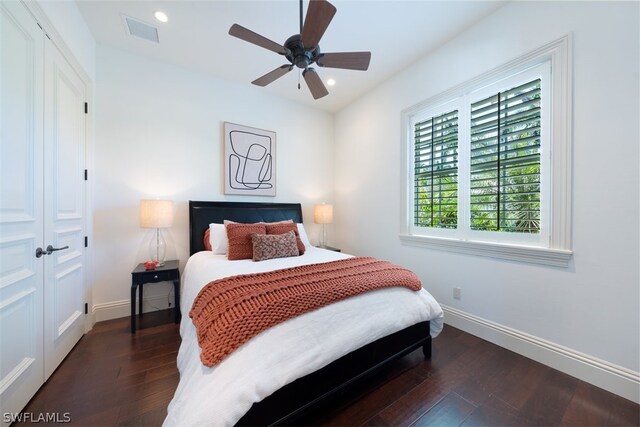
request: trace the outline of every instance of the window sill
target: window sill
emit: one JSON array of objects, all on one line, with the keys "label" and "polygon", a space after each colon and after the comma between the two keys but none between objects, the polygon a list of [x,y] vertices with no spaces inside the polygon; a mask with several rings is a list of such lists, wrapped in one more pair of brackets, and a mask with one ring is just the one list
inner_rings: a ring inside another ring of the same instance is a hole
[{"label": "window sill", "polygon": [[422,247],[478,256],[482,256],[506,260],[530,263],[556,267],[560,267],[567,268],[573,252],[569,250],[544,248],[491,242],[469,241],[464,241],[456,239],[400,234],[400,239],[403,245]]}]

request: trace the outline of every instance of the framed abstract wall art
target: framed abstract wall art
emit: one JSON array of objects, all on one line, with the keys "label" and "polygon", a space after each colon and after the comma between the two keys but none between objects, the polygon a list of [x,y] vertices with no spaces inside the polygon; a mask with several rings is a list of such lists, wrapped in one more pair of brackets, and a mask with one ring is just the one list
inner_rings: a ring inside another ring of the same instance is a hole
[{"label": "framed abstract wall art", "polygon": [[225,140],[224,159],[225,186],[224,193],[231,195],[263,196],[276,196],[275,167],[276,134],[275,132],[224,122],[224,128]]}]

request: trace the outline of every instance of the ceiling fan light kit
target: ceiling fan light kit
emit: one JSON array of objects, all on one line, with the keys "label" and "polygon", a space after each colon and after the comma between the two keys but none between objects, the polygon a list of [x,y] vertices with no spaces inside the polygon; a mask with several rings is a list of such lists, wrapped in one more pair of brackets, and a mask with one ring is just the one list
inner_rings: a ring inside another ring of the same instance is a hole
[{"label": "ceiling fan light kit", "polygon": [[336,8],[326,0],[310,0],[303,26],[302,15],[302,0],[300,0],[300,33],[289,37],[282,46],[271,40],[237,24],[233,24],[229,31],[230,35],[282,55],[288,60],[289,64],[283,65],[253,81],[253,84],[264,87],[291,71],[295,66],[303,70],[302,75],[314,99],[318,99],[327,95],[328,91],[316,71],[311,65],[316,64],[321,67],[367,71],[371,56],[371,52],[355,52],[321,53],[319,42],[336,12]]}]

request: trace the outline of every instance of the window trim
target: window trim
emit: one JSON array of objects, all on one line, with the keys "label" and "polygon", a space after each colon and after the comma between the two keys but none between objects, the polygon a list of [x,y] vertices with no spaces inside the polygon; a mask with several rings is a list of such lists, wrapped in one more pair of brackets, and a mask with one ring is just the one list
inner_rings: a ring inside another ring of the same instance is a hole
[{"label": "window trim", "polygon": [[[572,187],[572,96],[573,91],[572,70],[572,35],[568,34],[507,63],[404,110],[401,114],[402,133],[401,138],[402,149],[401,168],[401,228],[399,236],[402,244],[450,251],[460,253],[567,268],[572,255],[571,245]],[[467,93],[474,91],[546,61],[550,62],[551,70],[550,80],[551,86],[551,147],[550,173],[551,183],[549,198],[550,212],[549,248],[500,242],[477,241],[458,238],[429,236],[413,234],[411,230],[411,216],[409,210],[412,201],[409,156],[412,147],[409,142],[411,118],[419,112],[447,103]]]}]

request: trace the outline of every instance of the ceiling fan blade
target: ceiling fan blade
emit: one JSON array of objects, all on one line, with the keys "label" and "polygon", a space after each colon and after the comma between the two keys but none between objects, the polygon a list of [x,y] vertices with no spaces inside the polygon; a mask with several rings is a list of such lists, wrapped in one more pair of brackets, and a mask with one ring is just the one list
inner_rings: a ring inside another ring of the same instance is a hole
[{"label": "ceiling fan blade", "polygon": [[303,72],[303,76],[308,87],[314,99],[319,99],[329,94],[326,88],[314,68],[308,68]]},{"label": "ceiling fan blade", "polygon": [[316,62],[319,66],[331,68],[335,68],[366,71],[368,69],[371,57],[371,52],[342,52],[338,53],[327,53],[321,54],[319,59]]},{"label": "ceiling fan blade", "polygon": [[325,0],[310,0],[301,36],[302,43],[306,49],[311,49],[318,45],[319,42],[336,12],[336,8],[332,4]]},{"label": "ceiling fan blade", "polygon": [[263,87],[269,84],[288,73],[293,69],[293,65],[286,64],[279,67],[257,79],[252,82],[252,84]]},{"label": "ceiling fan blade", "polygon": [[229,30],[230,35],[251,43],[280,54],[285,55],[289,53],[287,49],[283,46],[252,31],[237,24],[233,24]]}]

